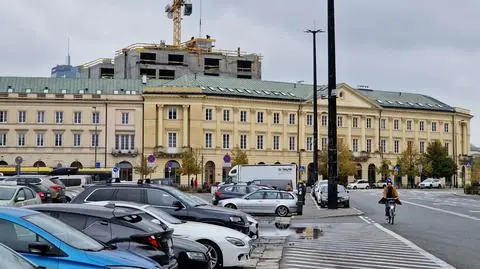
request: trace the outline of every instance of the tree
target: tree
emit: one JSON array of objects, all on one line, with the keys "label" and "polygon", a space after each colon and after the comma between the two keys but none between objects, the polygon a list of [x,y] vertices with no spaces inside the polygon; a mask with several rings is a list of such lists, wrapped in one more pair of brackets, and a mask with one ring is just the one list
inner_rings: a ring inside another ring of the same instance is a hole
[{"label": "tree", "polygon": [[237,147],[236,147],[232,150],[231,155],[232,155],[231,157],[232,167],[238,165],[248,164],[249,163],[247,154],[246,153],[246,152]]},{"label": "tree", "polygon": [[399,175],[402,176],[414,177],[420,175],[418,168],[418,164],[420,164],[420,156],[419,154],[413,146],[409,144],[406,150],[401,153],[400,157],[397,158],[397,163],[400,167],[399,171]]},{"label": "tree", "polygon": [[138,165],[134,167],[134,170],[135,174],[139,174],[140,175],[142,179],[146,177],[155,172],[156,168],[157,167],[148,167],[148,163],[147,158],[145,155],[142,159],[141,164]]},{"label": "tree", "polygon": [[376,168],[377,174],[381,174],[383,179],[385,179],[392,174],[393,170],[390,168],[392,164],[390,160],[384,159],[383,159],[381,164],[380,167]]},{"label": "tree", "polygon": [[[338,170],[338,174],[339,184],[346,184],[347,182],[348,176],[354,175],[356,171],[356,165],[354,161],[352,152],[348,148],[347,146],[342,143],[339,143],[338,148],[337,159],[339,166]],[[319,162],[318,166],[319,170],[318,172],[324,177],[322,178],[328,178],[328,154],[325,150],[319,154],[318,158]]]},{"label": "tree", "polygon": [[423,155],[426,162],[430,164],[432,169],[431,172],[431,176],[434,178],[443,178],[441,177],[450,178],[455,174],[457,170],[457,166],[455,162],[452,157],[448,156],[446,148],[437,140],[429,144],[426,151]]},{"label": "tree", "polygon": [[201,171],[201,164],[199,163],[198,156],[198,152],[192,149],[190,149],[182,154],[182,159],[181,157],[182,164],[182,168],[178,169],[178,173],[185,175],[190,179],[190,175],[194,175],[197,176]]}]

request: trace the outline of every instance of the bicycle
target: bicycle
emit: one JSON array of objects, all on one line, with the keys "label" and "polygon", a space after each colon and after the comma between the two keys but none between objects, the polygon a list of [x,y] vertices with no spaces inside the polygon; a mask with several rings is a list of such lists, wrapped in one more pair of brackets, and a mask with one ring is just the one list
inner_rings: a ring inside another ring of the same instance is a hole
[{"label": "bicycle", "polygon": [[388,222],[392,225],[394,224],[395,212],[396,206],[396,202],[395,198],[388,198],[386,202],[386,206],[390,207],[389,208],[389,213]]}]

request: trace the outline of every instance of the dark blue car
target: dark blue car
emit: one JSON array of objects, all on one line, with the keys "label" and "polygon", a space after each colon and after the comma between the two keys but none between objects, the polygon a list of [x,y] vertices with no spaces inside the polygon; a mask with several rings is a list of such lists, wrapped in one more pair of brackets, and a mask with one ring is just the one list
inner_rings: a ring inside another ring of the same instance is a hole
[{"label": "dark blue car", "polygon": [[137,255],[133,252],[113,249],[102,244],[83,233],[64,223],[56,219],[41,213],[31,210],[20,208],[0,208],[0,241],[4,244],[36,264],[51,269],[69,269],[73,268],[80,269],[141,269],[162,269],[159,265],[151,259]]}]

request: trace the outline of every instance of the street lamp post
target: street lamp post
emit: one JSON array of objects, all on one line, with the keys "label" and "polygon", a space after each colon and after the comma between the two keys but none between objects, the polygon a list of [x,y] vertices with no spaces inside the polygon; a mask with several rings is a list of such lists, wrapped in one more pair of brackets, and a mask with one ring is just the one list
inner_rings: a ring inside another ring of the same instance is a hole
[{"label": "street lamp post", "polygon": [[94,105],[93,110],[94,108],[94,113],[93,118],[95,127],[94,136],[94,160],[95,158],[94,168],[98,167],[97,166],[97,157],[98,139],[98,131],[97,127],[99,118],[97,116],[96,108]]},{"label": "street lamp post", "polygon": [[338,173],[337,140],[337,127],[336,118],[337,118],[336,101],[337,96],[336,83],[335,48],[335,28],[334,5],[334,0],[328,0],[327,6],[328,22],[328,101],[328,209],[338,209],[337,199],[338,195],[337,193]]},{"label": "street lamp post", "polygon": [[316,34],[325,31],[318,29],[314,29],[312,30],[308,30],[305,32],[313,34],[313,116],[313,172],[313,176],[314,184],[318,179],[318,127],[317,96],[317,77],[316,44]]}]

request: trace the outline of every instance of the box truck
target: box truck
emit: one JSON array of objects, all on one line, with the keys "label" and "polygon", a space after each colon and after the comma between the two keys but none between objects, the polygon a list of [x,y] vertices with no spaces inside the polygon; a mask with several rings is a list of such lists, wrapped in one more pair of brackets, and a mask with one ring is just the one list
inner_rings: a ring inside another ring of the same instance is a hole
[{"label": "box truck", "polygon": [[297,177],[297,165],[293,164],[289,164],[283,165],[279,164],[277,165],[237,165],[233,167],[230,171],[228,175],[233,183],[247,182],[275,187],[278,189],[284,190],[289,182],[294,190],[296,189]]}]

